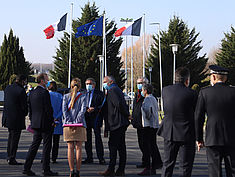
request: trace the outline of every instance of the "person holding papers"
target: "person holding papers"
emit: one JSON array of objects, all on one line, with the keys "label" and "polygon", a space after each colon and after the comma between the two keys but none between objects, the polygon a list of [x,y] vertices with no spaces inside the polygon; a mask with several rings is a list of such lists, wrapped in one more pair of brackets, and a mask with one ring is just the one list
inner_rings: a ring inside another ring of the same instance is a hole
[{"label": "person holding papers", "polygon": [[[80,171],[82,156],[82,143],[87,140],[86,135],[86,124],[85,120],[86,104],[86,94],[84,94],[80,92],[81,86],[81,80],[78,78],[74,78],[71,82],[71,88],[70,93],[64,95],[63,100],[62,110],[63,112],[63,122],[64,130],[63,128],[64,134],[64,141],[66,141],[68,145],[68,159],[70,170],[70,177],[80,177]],[[76,170],[75,172],[74,165],[74,147],[76,150]]]}]

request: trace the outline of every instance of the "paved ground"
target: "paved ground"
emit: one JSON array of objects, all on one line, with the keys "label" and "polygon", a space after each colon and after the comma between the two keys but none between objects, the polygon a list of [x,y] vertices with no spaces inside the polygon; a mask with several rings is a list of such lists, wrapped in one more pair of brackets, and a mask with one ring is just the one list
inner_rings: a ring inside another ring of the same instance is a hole
[{"label": "paved ground", "polygon": [[[126,177],[137,177],[137,174],[142,170],[136,168],[136,164],[140,162],[141,158],[141,154],[138,148],[137,142],[136,131],[131,126],[127,132],[126,138],[127,148],[127,156]],[[16,177],[25,176],[21,173],[24,166],[11,166],[7,164],[6,160],[6,155],[7,139],[8,133],[6,128],[0,127],[0,177]],[[59,154],[58,163],[54,164],[51,164],[52,171],[57,171],[61,177],[69,176],[69,169],[67,159],[67,153],[66,155],[67,146],[65,142],[63,142],[63,138],[61,137],[60,147]],[[205,150],[200,151],[202,152],[196,153],[192,175],[194,177],[204,177],[208,175],[207,163],[206,159]],[[17,154],[17,161],[24,163],[24,160],[29,147],[32,141],[32,134],[24,130],[22,133]],[[96,155],[94,152],[95,163],[90,165],[82,165],[81,170],[81,176],[88,177],[94,177],[98,176],[97,172],[103,171],[108,167],[105,165],[99,165],[96,159]],[[42,176],[42,165],[40,161],[42,153],[41,147],[37,155],[33,165],[32,169],[38,176]],[[105,157],[107,163],[108,161],[108,148],[107,143],[108,139],[104,137],[103,141],[105,150]],[[163,155],[163,139],[160,137],[158,137],[158,144],[162,157]],[[178,176],[178,161],[174,171],[174,176]],[[157,169],[157,174],[156,176],[160,177],[161,171]],[[83,147],[83,157],[85,157],[85,151]],[[0,121],[2,116],[0,112]]]}]

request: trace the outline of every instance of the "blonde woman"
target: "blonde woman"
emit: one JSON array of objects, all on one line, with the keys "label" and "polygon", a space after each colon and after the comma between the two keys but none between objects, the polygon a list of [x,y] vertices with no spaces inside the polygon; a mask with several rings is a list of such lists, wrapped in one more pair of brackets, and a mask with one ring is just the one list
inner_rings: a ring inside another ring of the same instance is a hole
[{"label": "blonde woman", "polygon": [[[64,140],[65,141],[67,142],[68,146],[68,161],[70,169],[70,177],[80,177],[80,170],[82,157],[82,143],[87,140],[86,139],[86,126],[85,117],[84,115],[86,111],[86,95],[80,92],[81,86],[81,80],[78,78],[74,78],[71,82],[71,88],[70,93],[64,95],[63,100],[63,104],[62,108],[63,112]],[[76,151],[76,171],[74,168],[74,147]]]}]

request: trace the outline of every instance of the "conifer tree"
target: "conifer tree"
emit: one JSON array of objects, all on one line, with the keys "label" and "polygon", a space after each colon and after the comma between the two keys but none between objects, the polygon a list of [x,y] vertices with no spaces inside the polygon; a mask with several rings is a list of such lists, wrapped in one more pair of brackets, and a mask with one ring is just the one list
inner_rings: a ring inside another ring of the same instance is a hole
[{"label": "conifer tree", "polygon": [[[160,35],[161,37],[162,74],[163,82],[163,87],[169,85],[173,83],[173,54],[171,49],[170,44],[179,44],[178,50],[176,54],[176,68],[183,66],[189,68],[190,72],[190,86],[197,83],[200,87],[203,86],[202,80],[206,77],[204,69],[208,60],[205,56],[205,53],[203,56],[199,56],[199,53],[202,48],[201,41],[197,41],[197,37],[199,36],[194,27],[191,31],[188,27],[180,18],[175,16],[170,20],[168,30],[166,31],[161,31]],[[153,36],[154,43],[151,47],[151,53],[148,59],[146,66],[146,74],[149,78],[149,73],[147,68],[152,67],[152,83],[154,87],[157,91],[156,95],[160,97],[160,88],[159,65],[159,53],[158,40],[158,36]]]},{"label": "conifer tree", "polygon": [[10,77],[14,74],[23,74],[27,76],[30,74],[31,70],[31,64],[27,61],[25,60],[23,48],[19,46],[19,38],[13,35],[13,30],[11,29],[8,36],[4,35],[4,40],[1,47],[0,56],[0,89],[4,89],[9,83]]},{"label": "conifer tree", "polygon": [[235,28],[233,27],[231,27],[231,32],[229,33],[225,33],[225,37],[221,42],[221,46],[220,50],[217,54],[216,56],[216,60],[217,64],[221,66],[229,69],[229,73],[228,82],[230,84],[235,85]]},{"label": "conifer tree", "polygon": [[[77,31],[77,27],[88,23],[95,20],[100,17],[98,9],[94,2],[92,5],[88,2],[82,10],[82,16],[76,20],[74,20],[72,25],[73,29],[72,36],[72,51],[71,78],[78,77],[82,80],[82,84],[84,84],[86,78],[93,77],[97,82],[97,88],[99,88],[100,73],[99,69],[100,67],[98,55],[102,54],[103,39],[102,36],[87,36],[83,37],[75,38],[75,34]],[[122,67],[121,57],[118,56],[120,47],[122,43],[122,38],[115,39],[113,34],[115,33],[116,29],[116,24],[112,21],[108,23],[106,19],[106,33],[107,55],[107,61],[108,75],[112,75],[116,80],[118,85],[122,88],[124,83],[124,74],[120,73],[121,65]],[[62,83],[66,87],[68,80],[68,65],[69,40],[69,34],[65,32],[63,38],[59,39],[59,48],[57,48],[56,55],[54,58],[55,70],[51,72],[52,76],[56,81]]]}]

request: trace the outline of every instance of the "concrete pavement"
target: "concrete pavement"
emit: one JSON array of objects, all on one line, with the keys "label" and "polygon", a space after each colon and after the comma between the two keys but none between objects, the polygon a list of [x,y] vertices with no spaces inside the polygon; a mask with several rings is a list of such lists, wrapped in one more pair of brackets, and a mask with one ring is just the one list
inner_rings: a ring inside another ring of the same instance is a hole
[{"label": "concrete pavement", "polygon": [[[130,126],[127,131],[126,138],[127,152],[127,156],[126,177],[137,177],[139,172],[143,169],[137,169],[136,166],[141,160],[141,154],[138,148],[137,138],[135,129]],[[15,177],[26,176],[22,174],[23,166],[12,166],[7,164],[6,159],[6,153],[8,130],[5,128],[0,127],[0,177]],[[67,144],[63,141],[63,137],[61,135],[60,147],[59,152],[58,163],[54,164],[51,164],[51,170],[58,172],[61,177],[69,176],[69,168],[67,160]],[[194,177],[203,177],[208,176],[208,170],[206,157],[205,152],[205,148],[201,151],[196,153],[192,175]],[[31,144],[32,140],[32,134],[23,129],[20,141],[17,154],[17,161],[23,163],[25,159],[28,149]],[[93,148],[94,164],[82,165],[81,170],[81,176],[88,177],[95,177],[99,176],[98,172],[106,170],[107,165],[99,165],[96,157],[95,148]],[[32,169],[38,176],[42,176],[42,164],[40,163],[41,159],[42,152],[42,148],[41,146],[36,157],[33,164]],[[105,152],[105,159],[107,163],[109,160],[108,139],[103,137],[104,148]],[[158,139],[158,145],[163,158],[163,140],[161,137],[157,137]],[[178,176],[178,160],[176,166],[174,170],[174,176]],[[157,170],[157,174],[156,176],[160,177],[161,173],[161,170]],[[85,153],[84,144],[83,147],[83,158],[86,157]],[[2,116],[0,112],[0,121]]]}]

